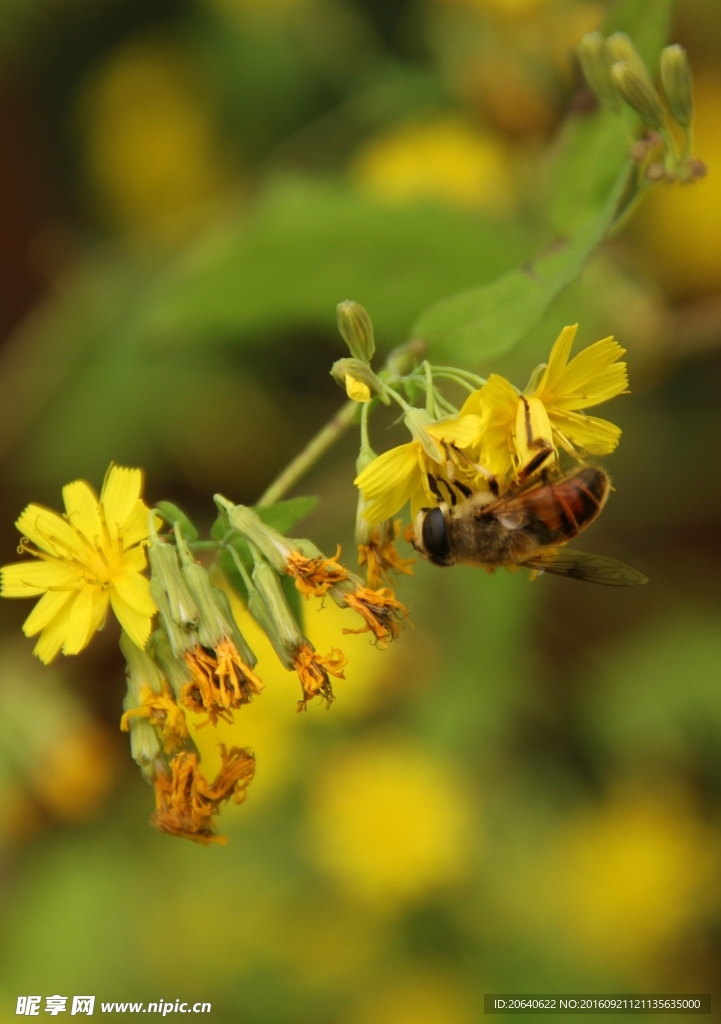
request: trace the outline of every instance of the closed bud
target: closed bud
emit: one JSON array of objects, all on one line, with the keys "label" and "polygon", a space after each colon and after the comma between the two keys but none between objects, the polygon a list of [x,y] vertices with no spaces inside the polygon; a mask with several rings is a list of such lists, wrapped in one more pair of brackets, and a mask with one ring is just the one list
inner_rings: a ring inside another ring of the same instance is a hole
[{"label": "closed bud", "polygon": [[390,400],[387,396],[383,384],[367,364],[357,359],[349,358],[343,358],[335,362],[330,372],[338,384],[345,389],[349,397],[356,401],[363,402],[370,401],[372,397],[379,397],[385,404],[389,404]]},{"label": "closed bud", "polygon": [[420,339],[414,339],[390,351],[386,364],[388,369],[395,377],[403,377],[410,374],[424,357],[427,350],[427,343]]},{"label": "closed bud", "polygon": [[174,546],[156,538],[151,540],[148,549],[148,555],[151,567],[151,575],[166,595],[169,613],[174,622],[183,629],[192,628],[198,621],[199,613],[196,605],[181,574],[177,556]]},{"label": "closed bud", "polygon": [[193,678],[184,661],[174,656],[170,642],[164,630],[158,629],[152,634],[149,646],[153,657],[169,682],[177,700],[180,700],[183,689]]},{"label": "closed bud", "polygon": [[[120,647],[127,664],[127,693],[123,702],[123,709],[127,712],[142,707],[141,692],[144,686],[156,693],[161,693],[163,678],[161,672],[146,652],[137,647],[123,631],[120,640]],[[156,730],[146,717],[132,716],[128,721],[130,736],[131,755],[147,776],[152,777],[154,763],[163,755],[163,744]]]},{"label": "closed bud", "polygon": [[151,578],[150,585],[150,592],[156,604],[162,628],[168,639],[174,657],[181,658],[186,653],[193,650],[198,645],[198,638],[195,630],[187,630],[180,627],[176,622],[171,613],[167,595],[157,579]]},{"label": "closed bud", "polygon": [[375,350],[373,325],[368,313],[359,303],[352,301],[345,301],[338,304],[337,309],[337,319],[339,330],[353,357],[369,365]]},{"label": "closed bud", "polygon": [[686,51],[678,44],[666,47],[661,53],[661,77],[663,85],[673,117],[682,127],[689,127],[693,119],[692,81],[689,63]]},{"label": "closed bud", "polygon": [[637,70],[639,74],[649,77],[645,63],[636,49],[630,37],[626,33],[618,32],[611,35],[606,41],[607,50],[610,57],[610,64],[621,62],[628,63]]},{"label": "closed bud", "polygon": [[665,119],[664,110],[659,97],[653,85],[647,75],[638,71],[636,67],[626,62],[620,62],[613,65],[611,73],[615,84],[624,100],[630,107],[640,115],[644,122],[658,128],[662,127]]},{"label": "closed bud", "polygon": [[304,638],[301,632],[283,591],[278,575],[267,563],[257,562],[252,575],[260,605],[252,594],[249,600],[249,608],[266,632],[279,658],[286,668],[292,669],[294,659],[304,642]]},{"label": "closed bud", "polygon": [[621,98],[614,84],[611,74],[612,59],[606,41],[600,32],[593,32],[585,35],[581,40],[579,47],[580,62],[587,82],[599,100],[614,109],[619,109],[621,104]]},{"label": "closed bud", "polygon": [[299,550],[297,545],[273,528],[265,524],[253,509],[242,505],[234,505],[221,495],[215,494],[214,499],[218,508],[227,514],[230,524],[259,549],[263,556],[279,572],[285,572],[290,554]]}]

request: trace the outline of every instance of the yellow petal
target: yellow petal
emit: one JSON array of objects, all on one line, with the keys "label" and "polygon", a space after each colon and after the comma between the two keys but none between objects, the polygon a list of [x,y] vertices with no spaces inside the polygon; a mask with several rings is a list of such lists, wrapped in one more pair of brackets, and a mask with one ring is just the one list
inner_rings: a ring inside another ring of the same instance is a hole
[{"label": "yellow petal", "polygon": [[63,646],[63,653],[67,655],[73,655],[78,653],[88,644],[94,594],[96,588],[91,585],[85,585],[78,591],[70,613],[66,636]]},{"label": "yellow petal", "polygon": [[98,499],[94,492],[85,481],[80,480],[69,484],[63,488],[63,497],[69,522],[78,531],[89,541],[96,546],[101,536],[101,524],[98,509]]},{"label": "yellow petal", "polygon": [[139,500],[142,487],[142,473],[140,469],[134,469],[116,466],[112,466],[107,474],[101,494],[100,501],[104,511],[105,519],[112,540],[116,539],[120,530],[125,527]]},{"label": "yellow petal", "polygon": [[418,514],[422,508],[432,508],[438,506],[438,499],[430,490],[424,477],[421,476],[410,497],[411,508],[410,509],[411,521],[414,522]]},{"label": "yellow petal", "polygon": [[123,546],[126,550],[131,547],[138,544],[142,541],[147,539],[149,535],[149,509],[143,501],[138,500],[126,520],[120,534]]},{"label": "yellow petal", "polygon": [[141,649],[145,648],[151,630],[151,616],[142,613],[124,601],[114,589],[110,592],[110,600],[113,610],[121,625],[132,641]]},{"label": "yellow petal", "polygon": [[58,514],[39,505],[31,504],[21,514],[15,524],[18,530],[40,549],[50,554],[61,558],[65,557],[86,558],[87,548],[73,528]]},{"label": "yellow petal", "polygon": [[122,600],[137,611],[147,616],[152,616],[156,613],[157,608],[150,594],[150,584],[147,578],[134,571],[121,571],[113,576],[113,587]]},{"label": "yellow petal", "polygon": [[518,401],[515,429],[515,442],[518,458],[519,467],[523,469],[545,447],[553,446],[553,438],[552,429],[548,414],[544,405],[538,398],[530,397]]},{"label": "yellow petal", "polygon": [[627,389],[628,383],[626,364],[618,361],[625,351],[614,339],[609,337],[585,349],[574,358],[559,376],[552,396],[546,403],[562,409],[581,409],[609,400]]},{"label": "yellow petal", "polygon": [[565,369],[578,328],[578,324],[564,327],[553,346],[551,351],[546,369],[533,395],[539,397],[556,392],[559,378]]},{"label": "yellow petal", "polygon": [[478,444],[480,440],[482,431],[482,421],[479,415],[469,414],[448,420],[442,420],[425,428],[431,436],[440,441],[446,441],[454,444],[462,450]]},{"label": "yellow petal", "polygon": [[576,412],[551,410],[550,417],[552,425],[557,434],[556,439],[560,447],[568,448],[567,440],[575,448],[592,455],[607,455],[617,447],[622,431],[614,424],[606,420]]},{"label": "yellow petal", "polygon": [[123,552],[120,561],[120,566],[123,571],[141,572],[146,568],[147,562],[147,558],[145,548],[141,546],[135,546]]},{"label": "yellow petal", "polygon": [[16,563],[4,567],[0,570],[2,583],[0,592],[3,597],[20,598],[37,596],[51,589],[75,587],[80,577],[79,571],[70,566],[58,561],[39,560]]},{"label": "yellow petal", "polygon": [[483,412],[483,401],[482,396],[483,388],[476,390],[469,394],[460,411],[459,418],[469,414],[481,416]]},{"label": "yellow petal", "polygon": [[46,592],[35,606],[23,625],[23,631],[26,636],[32,636],[44,629],[61,611],[67,602],[74,598],[74,592],[59,590]]},{"label": "yellow petal", "polygon": [[368,385],[358,380],[348,373],[345,377],[345,383],[347,395],[350,399],[360,403],[364,403],[371,400],[371,393]]},{"label": "yellow petal", "polygon": [[71,598],[63,607],[49,624],[44,628],[34,649],[34,654],[47,665],[58,654],[66,639],[76,595],[72,593]]},{"label": "yellow petal", "polygon": [[421,477],[421,469],[419,463],[419,448],[415,441],[392,449],[377,458],[358,475],[354,481],[361,491],[367,505],[364,511],[364,517],[372,524],[379,523],[392,516],[406,504]]},{"label": "yellow petal", "polygon": [[519,399],[518,393],[506,379],[493,373],[479,395],[482,411],[482,431],[481,462],[486,470],[501,479],[509,474],[512,468],[512,455],[515,450],[514,435]]}]

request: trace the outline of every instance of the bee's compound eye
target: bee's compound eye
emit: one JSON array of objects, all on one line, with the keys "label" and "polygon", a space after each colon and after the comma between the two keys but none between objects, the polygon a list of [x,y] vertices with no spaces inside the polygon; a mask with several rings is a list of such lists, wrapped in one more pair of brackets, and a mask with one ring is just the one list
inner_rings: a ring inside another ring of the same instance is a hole
[{"label": "bee's compound eye", "polygon": [[444,565],[450,553],[447,528],[444,514],[441,508],[434,508],[427,513],[423,522],[422,537],[424,548],[430,560]]}]

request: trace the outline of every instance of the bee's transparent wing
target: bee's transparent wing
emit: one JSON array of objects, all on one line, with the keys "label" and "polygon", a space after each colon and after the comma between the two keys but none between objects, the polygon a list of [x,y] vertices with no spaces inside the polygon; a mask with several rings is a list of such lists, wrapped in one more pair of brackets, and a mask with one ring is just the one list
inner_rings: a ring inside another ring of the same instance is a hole
[{"label": "bee's transparent wing", "polygon": [[619,561],[606,557],[565,548],[540,553],[523,564],[530,568],[575,579],[604,585],[620,587],[643,585],[648,582],[648,578],[641,572]]}]

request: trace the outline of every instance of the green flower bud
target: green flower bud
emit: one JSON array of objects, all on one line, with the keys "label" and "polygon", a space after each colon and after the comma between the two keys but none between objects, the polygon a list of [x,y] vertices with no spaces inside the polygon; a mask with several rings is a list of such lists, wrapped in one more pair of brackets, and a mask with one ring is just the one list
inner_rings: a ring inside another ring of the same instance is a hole
[{"label": "green flower bud", "polygon": [[296,544],[274,529],[263,522],[253,509],[242,505],[234,505],[222,496],[217,494],[214,499],[219,509],[227,514],[230,524],[255,545],[266,559],[279,573],[285,571],[290,554],[299,550]]},{"label": "green flower bud", "polygon": [[427,343],[420,339],[414,339],[392,350],[388,357],[386,364],[389,371],[396,377],[404,377],[411,373],[426,354],[427,348]]},{"label": "green flower bud", "polygon": [[606,41],[599,31],[586,34],[581,40],[579,47],[580,62],[587,82],[599,100],[614,109],[619,109],[621,104],[621,98],[614,84],[611,74],[612,59]]},{"label": "green flower bud", "polygon": [[[163,679],[161,672],[146,652],[138,648],[123,631],[120,640],[120,648],[126,660],[128,689],[122,705],[126,712],[141,707],[141,691],[143,686],[147,686],[156,693],[161,692]],[[142,769],[146,777],[154,777],[154,763],[163,756],[163,744],[156,730],[145,716],[129,716],[128,724],[130,735],[131,756]]]},{"label": "green flower bud", "polygon": [[163,629],[158,629],[152,634],[149,647],[153,657],[169,682],[177,701],[179,700],[184,686],[193,679],[184,661],[174,656],[169,639]]},{"label": "green flower bud", "polygon": [[661,77],[663,85],[673,117],[682,127],[689,127],[693,119],[693,108],[692,81],[687,52],[678,44],[666,47],[661,53]]},{"label": "green flower bud", "polygon": [[369,364],[375,352],[374,334],[372,322],[366,310],[359,304],[353,301],[345,301],[338,304],[337,309],[337,319],[339,330],[351,353],[354,358],[363,362]]},{"label": "green flower bud", "polygon": [[249,597],[249,608],[266,632],[281,662],[290,670],[294,667],[293,660],[303,643],[304,639],[283,591],[278,575],[268,564],[259,561],[254,568],[252,576],[254,585],[257,589],[256,594]]},{"label": "green flower bud", "polygon": [[151,594],[158,608],[158,612],[162,627],[167,637],[174,657],[180,659],[184,653],[191,651],[200,643],[195,630],[182,629],[176,622],[171,613],[167,595],[157,579],[151,578],[150,585]]},{"label": "green flower bud", "polygon": [[613,80],[621,95],[627,104],[640,115],[644,122],[658,128],[662,127],[665,119],[664,110],[657,92],[646,74],[639,73],[636,67],[626,62],[614,63],[611,73]]},{"label": "green flower bud", "polygon": [[218,588],[212,587],[213,596],[224,618],[230,625],[230,635],[245,665],[252,670],[257,663],[257,658],[245,639],[236,623],[227,594]]},{"label": "green flower bud", "polygon": [[[364,500],[362,492],[359,492],[356,514],[355,533],[354,537],[356,545],[367,545],[371,538],[373,527],[364,516],[364,514],[367,504]],[[369,447],[362,448],[356,461],[356,471],[358,475],[377,458],[376,453]]]},{"label": "green flower bud", "polygon": [[621,62],[628,63],[637,70],[639,74],[650,80],[647,68],[631,39],[626,33],[618,32],[611,35],[606,41],[607,50],[610,57],[610,64]]},{"label": "green flower bud", "polygon": [[361,402],[370,400],[374,396],[380,398],[385,404],[389,404],[390,400],[386,394],[383,384],[367,364],[356,359],[348,358],[343,358],[334,363],[330,372],[338,384],[346,390],[350,398]]},{"label": "green flower bud", "polygon": [[170,544],[156,538],[152,539],[148,547],[148,555],[151,567],[151,575],[158,583],[166,595],[170,616],[177,625],[183,628],[192,628],[198,622],[199,614],[198,609],[181,574],[176,551]]}]

